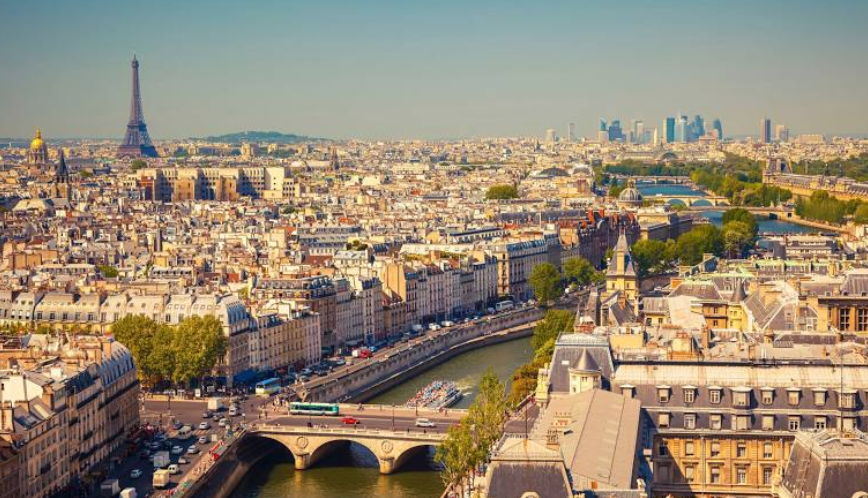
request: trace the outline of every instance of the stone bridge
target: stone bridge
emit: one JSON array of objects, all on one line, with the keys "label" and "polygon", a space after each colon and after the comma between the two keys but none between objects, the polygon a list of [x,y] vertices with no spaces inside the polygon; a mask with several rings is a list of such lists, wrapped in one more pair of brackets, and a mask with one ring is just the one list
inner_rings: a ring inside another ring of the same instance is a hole
[{"label": "stone bridge", "polygon": [[682,204],[688,207],[699,206],[711,207],[722,206],[729,206],[730,202],[728,198],[721,196],[706,195],[702,196],[694,195],[672,195],[659,194],[644,196],[643,199],[649,201],[658,201],[670,204]]},{"label": "stone bridge", "polygon": [[304,470],[309,468],[322,458],[340,447],[342,443],[355,443],[365,447],[378,459],[380,474],[391,474],[401,466],[411,456],[419,451],[439,445],[446,437],[446,433],[433,431],[429,433],[346,427],[327,428],[274,425],[257,425],[249,430],[246,437],[271,439],[283,445],[293,454],[296,470]]}]

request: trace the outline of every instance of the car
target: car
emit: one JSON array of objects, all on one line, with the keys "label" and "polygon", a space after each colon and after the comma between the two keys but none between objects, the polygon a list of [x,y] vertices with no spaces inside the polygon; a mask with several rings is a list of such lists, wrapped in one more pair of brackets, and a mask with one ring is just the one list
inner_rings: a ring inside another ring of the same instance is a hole
[{"label": "car", "polygon": [[427,428],[434,428],[436,427],[436,423],[435,423],[429,419],[425,418],[419,418],[415,420],[415,425],[416,427]]},{"label": "car", "polygon": [[169,472],[174,475],[180,473],[180,468],[178,464],[170,464],[168,467]]},{"label": "car", "polygon": [[210,424],[207,422],[204,421],[200,423],[198,427],[201,430],[206,430],[210,429]]},{"label": "car", "polygon": [[204,411],[202,418],[211,418],[213,415],[214,414],[210,411],[206,411],[205,413]]},{"label": "car", "polygon": [[339,359],[335,361],[335,365],[338,366],[342,366],[346,364],[346,362],[343,358],[339,358]]},{"label": "car", "polygon": [[172,447],[171,452],[173,454],[178,455],[182,454],[184,450],[183,449],[182,447],[176,445]]},{"label": "car", "polygon": [[180,465],[188,464],[189,462],[184,458],[182,457],[178,459],[177,463]]},{"label": "car", "polygon": [[310,377],[307,375],[301,375],[298,379],[302,382],[306,382],[310,381]]},{"label": "car", "polygon": [[360,422],[357,418],[349,416],[345,416],[347,417],[342,418],[341,422],[345,425],[358,425],[361,423]]},{"label": "car", "polygon": [[308,377],[313,373],[311,369],[309,368],[304,368],[301,373],[302,373],[302,376],[308,376]]},{"label": "car", "polygon": [[219,421],[218,425],[221,427],[225,427],[229,426],[230,423],[228,419],[226,418],[221,418]]},{"label": "car", "polygon": [[165,441],[167,438],[166,434],[162,433],[155,435],[154,439],[158,441]]},{"label": "car", "polygon": [[133,479],[137,479],[142,476],[142,471],[139,469],[133,469],[130,473],[130,478]]},{"label": "car", "polygon": [[183,427],[183,423],[179,421],[175,421],[172,426],[173,426],[174,429],[177,430],[181,429]]},{"label": "car", "polygon": [[203,436],[198,439],[198,444],[202,444],[203,445],[208,443],[208,439],[204,436]]},{"label": "car", "polygon": [[162,447],[162,443],[159,441],[154,441],[150,443],[149,442],[149,447],[153,450],[157,450],[161,448]]},{"label": "car", "polygon": [[199,451],[198,447],[195,445],[190,445],[192,446],[188,447],[187,452],[189,454],[197,454]]}]

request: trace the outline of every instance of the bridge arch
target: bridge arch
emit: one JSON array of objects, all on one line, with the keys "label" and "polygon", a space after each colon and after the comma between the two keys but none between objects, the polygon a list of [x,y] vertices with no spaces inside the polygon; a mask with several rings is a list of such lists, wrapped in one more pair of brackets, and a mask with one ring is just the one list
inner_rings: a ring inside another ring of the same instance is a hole
[{"label": "bridge arch", "polygon": [[677,198],[672,198],[667,201],[667,203],[673,206],[681,205],[682,206],[689,207],[689,203],[684,201],[684,200]]},{"label": "bridge arch", "polygon": [[400,453],[395,456],[392,464],[393,466],[392,471],[396,470],[401,467],[414,456],[424,451],[429,451],[436,448],[436,445],[429,443],[422,443],[406,446]]},{"label": "bridge arch", "polygon": [[714,206],[717,204],[707,199],[701,198],[692,202],[692,206]]}]

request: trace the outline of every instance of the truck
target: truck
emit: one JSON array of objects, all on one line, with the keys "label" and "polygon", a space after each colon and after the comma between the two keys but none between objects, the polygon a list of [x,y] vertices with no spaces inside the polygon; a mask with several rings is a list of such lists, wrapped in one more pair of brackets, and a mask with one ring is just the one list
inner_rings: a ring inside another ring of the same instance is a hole
[{"label": "truck", "polygon": [[120,493],[120,497],[123,498],[138,498],[137,496],[137,492],[136,488],[132,487],[130,487],[123,489]]},{"label": "truck", "polygon": [[171,480],[171,474],[169,470],[165,469],[159,469],[154,472],[153,477],[153,487],[157,489],[161,489],[166,487],[170,484]]},{"label": "truck", "polygon": [[208,410],[215,412],[223,410],[225,406],[223,399],[218,397],[213,398],[209,398],[208,403]]},{"label": "truck", "polygon": [[372,354],[371,350],[365,347],[361,348],[359,348],[352,351],[352,357],[355,358],[369,358],[373,355]]},{"label": "truck", "polygon": [[100,486],[100,496],[103,498],[111,498],[117,495],[120,491],[119,482],[117,479],[109,479],[102,482]]},{"label": "truck", "polygon": [[165,450],[154,453],[153,467],[156,469],[167,467],[171,462],[169,451]]}]

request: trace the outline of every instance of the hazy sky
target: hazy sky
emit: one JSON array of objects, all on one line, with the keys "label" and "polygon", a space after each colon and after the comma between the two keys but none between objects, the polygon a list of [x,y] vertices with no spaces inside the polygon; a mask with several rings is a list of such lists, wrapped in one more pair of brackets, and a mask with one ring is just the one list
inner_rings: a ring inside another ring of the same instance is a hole
[{"label": "hazy sky", "polygon": [[0,0],[0,136],[30,136],[37,125],[50,137],[120,137],[123,133],[129,106],[129,62],[134,52],[140,60],[144,111],[151,135],[157,139],[206,135],[245,130],[273,130],[334,138],[449,138],[483,136],[543,135],[547,127],[563,135],[568,121],[576,122],[579,135],[594,135],[599,117],[644,120],[647,127],[659,127],[663,117],[678,112],[721,117],[726,134],[757,134],[762,116],[788,124],[793,133],[868,133],[868,0],[610,1],[367,0],[265,1],[32,1]]}]

